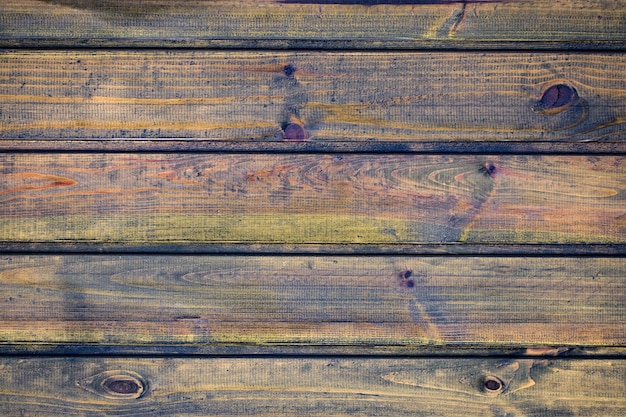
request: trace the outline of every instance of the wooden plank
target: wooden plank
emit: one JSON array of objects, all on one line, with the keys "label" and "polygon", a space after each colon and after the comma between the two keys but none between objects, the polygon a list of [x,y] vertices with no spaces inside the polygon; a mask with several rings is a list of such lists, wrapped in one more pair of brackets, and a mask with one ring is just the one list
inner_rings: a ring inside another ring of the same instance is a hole
[{"label": "wooden plank", "polygon": [[626,258],[585,258],[453,257],[258,256],[42,255],[4,255],[0,260],[0,338],[3,345],[26,345],[30,351],[39,345],[70,344],[145,346],[187,345],[312,346],[377,346],[382,353],[385,347],[411,347],[414,354],[453,348],[497,349],[536,346],[605,347],[625,345],[626,299]]},{"label": "wooden plank", "polygon": [[6,415],[36,416],[50,414],[75,416],[106,415],[197,416],[292,416],[296,415],[323,416],[385,415],[390,416],[526,416],[531,417],[554,416],[610,416],[621,417],[626,413],[625,384],[626,364],[623,360],[588,360],[410,359],[256,358],[175,359],[171,358],[96,359],[92,358],[31,358],[18,360],[5,358],[0,361],[0,410]]},{"label": "wooden plank", "polygon": [[13,153],[0,155],[0,241],[5,243],[184,244],[365,244],[369,245],[438,244],[624,244],[626,233],[626,164],[623,156],[458,155],[370,154],[113,154]]},{"label": "wooden plank", "polygon": [[0,138],[17,139],[93,138],[164,139],[179,138],[253,142],[396,142],[396,151],[408,150],[413,142],[431,141],[624,142],[626,125],[626,54],[522,53],[395,53],[144,51],[63,51],[17,51],[0,54]]},{"label": "wooden plank", "polygon": [[171,2],[167,0],[136,1],[114,0],[101,1],[93,0],[3,0],[0,5],[0,47],[33,46],[191,47],[340,48],[501,48],[505,47],[540,48],[608,48],[623,49],[626,38],[626,2],[619,0],[500,1],[492,0],[458,2],[441,0],[245,0]]}]

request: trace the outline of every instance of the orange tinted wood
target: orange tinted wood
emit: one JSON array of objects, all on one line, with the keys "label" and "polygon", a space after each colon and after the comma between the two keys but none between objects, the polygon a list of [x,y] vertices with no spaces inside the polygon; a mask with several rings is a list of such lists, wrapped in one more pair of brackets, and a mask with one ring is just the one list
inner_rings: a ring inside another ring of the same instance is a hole
[{"label": "orange tinted wood", "polygon": [[0,240],[7,243],[220,244],[392,244],[557,244],[624,243],[626,234],[625,167],[623,156],[454,155],[308,154],[17,154],[0,155],[0,168],[5,173],[0,179]]},{"label": "orange tinted wood", "polygon": [[0,54],[0,138],[44,140],[66,138],[100,139],[203,139],[254,144],[284,142],[296,147],[303,142],[399,143],[394,151],[406,151],[415,142],[511,141],[522,142],[623,142],[626,117],[626,57],[621,54],[522,53],[475,53],[287,52],[117,51],[23,51]]}]

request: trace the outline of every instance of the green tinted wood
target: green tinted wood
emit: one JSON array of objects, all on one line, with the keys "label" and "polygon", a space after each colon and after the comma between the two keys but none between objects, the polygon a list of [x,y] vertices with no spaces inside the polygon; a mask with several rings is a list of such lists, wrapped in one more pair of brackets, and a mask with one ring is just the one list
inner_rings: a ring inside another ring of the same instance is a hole
[{"label": "green tinted wood", "polygon": [[625,243],[626,229],[626,164],[621,156],[454,155],[306,154],[14,154],[0,155],[0,241],[7,243],[103,243],[136,245],[149,244],[392,244],[556,244]]},{"label": "green tinted wood", "polygon": [[52,1],[4,0],[0,6],[0,46],[55,46],[246,47],[402,48],[500,48],[504,47],[541,48],[623,48],[626,40],[626,3],[622,0],[498,1],[464,2],[417,0],[296,0],[196,1],[56,0]]}]

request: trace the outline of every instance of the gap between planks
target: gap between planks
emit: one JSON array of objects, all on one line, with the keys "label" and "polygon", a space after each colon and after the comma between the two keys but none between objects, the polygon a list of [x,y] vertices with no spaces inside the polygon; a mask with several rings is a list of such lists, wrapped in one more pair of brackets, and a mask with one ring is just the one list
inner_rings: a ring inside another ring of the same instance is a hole
[{"label": "gap between planks", "polygon": [[354,153],[377,154],[443,154],[460,153],[472,155],[499,154],[506,155],[510,154],[577,155],[626,155],[626,141],[620,142],[544,142],[538,141],[478,142],[432,141],[406,142],[374,141],[370,142],[340,141],[270,142],[248,141],[233,141],[211,140],[206,138],[154,139],[150,140],[111,138],[86,139],[82,138],[72,139],[42,140],[9,138],[0,140],[0,153],[26,152],[37,153],[85,153],[98,152],[121,153],[131,152],[136,153],[203,153],[207,154],[232,153],[324,153],[349,154]]}]

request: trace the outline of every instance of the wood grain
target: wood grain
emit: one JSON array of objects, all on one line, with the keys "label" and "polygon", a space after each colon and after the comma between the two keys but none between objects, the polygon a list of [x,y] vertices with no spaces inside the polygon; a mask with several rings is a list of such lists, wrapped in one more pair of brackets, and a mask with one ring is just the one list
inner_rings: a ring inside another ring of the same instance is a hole
[{"label": "wood grain", "polygon": [[[50,414],[77,416],[105,415],[196,416],[291,416],[296,415],[319,416],[428,416],[525,416],[532,417],[555,416],[581,417],[600,416],[622,417],[626,411],[624,398],[626,365],[623,360],[591,360],[411,359],[336,359],[292,358],[288,359],[258,358],[174,359],[136,358],[132,359],[88,358],[30,358],[19,360],[3,359],[0,363],[0,409],[4,415],[27,416]],[[501,392],[490,392],[484,388],[487,378],[496,378],[504,384]]]},{"label": "wood grain", "polygon": [[[626,0],[497,1],[397,0],[103,0],[0,0],[0,49],[0,68],[0,311],[0,416],[137,416],[376,416],[609,417],[626,415],[626,141]],[[457,256],[424,256],[441,251]]]},{"label": "wood grain", "polygon": [[113,0],[56,0],[52,1],[16,0],[3,0],[0,5],[0,47],[30,46],[75,47],[95,46],[114,47],[182,47],[307,48],[507,48],[605,48],[623,49],[626,38],[626,4],[623,0],[495,1],[470,2],[403,0],[313,0],[179,1],[174,3],[167,0],[135,1]]},{"label": "wood grain", "polygon": [[23,346],[80,344],[118,346],[212,345],[217,346],[347,346],[376,346],[381,353],[385,347],[412,347],[414,354],[462,347],[470,350],[550,346],[590,347],[623,346],[626,341],[624,322],[626,315],[626,258],[535,258],[513,257],[282,256],[28,255],[4,255],[0,260],[0,343]]},{"label": "wood grain", "polygon": [[240,52],[172,51],[17,51],[0,54],[0,139],[147,139],[203,139],[244,143],[307,142],[397,142],[396,151],[409,150],[411,142],[464,141],[582,142],[597,141],[623,143],[626,130],[626,56],[622,54],[524,53],[488,53]]},{"label": "wood grain", "polygon": [[624,244],[626,233],[626,166],[623,156],[456,155],[302,154],[63,154],[13,153],[0,155],[0,241],[7,243],[181,244],[388,244],[392,245],[415,244]]}]

